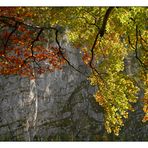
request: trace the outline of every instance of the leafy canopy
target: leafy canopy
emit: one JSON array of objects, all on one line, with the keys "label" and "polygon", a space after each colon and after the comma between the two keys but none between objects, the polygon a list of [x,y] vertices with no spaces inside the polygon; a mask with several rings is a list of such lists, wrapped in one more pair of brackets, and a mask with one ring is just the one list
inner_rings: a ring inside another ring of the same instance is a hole
[{"label": "leafy canopy", "polygon": [[[147,41],[148,36],[147,32],[148,26],[147,27],[148,13],[147,8],[137,7],[112,8],[102,7],[53,7],[17,7],[15,8],[0,8],[0,39],[1,37],[0,46],[0,74],[19,74],[22,76],[27,76],[31,78],[35,78],[37,74],[43,73],[47,71],[53,71],[56,69],[61,69],[63,64],[67,64],[79,72],[81,71],[75,68],[69,61],[65,53],[63,53],[64,49],[60,43],[60,35],[66,35],[71,45],[80,50],[82,54],[82,58],[85,64],[91,69],[91,73],[88,77],[90,84],[96,86],[98,89],[94,96],[97,102],[104,108],[105,114],[105,127],[108,133],[114,132],[115,135],[118,135],[121,128],[124,124],[124,119],[128,118],[129,111],[134,111],[133,104],[137,102],[138,93],[140,89],[144,90],[144,96],[143,100],[144,104],[143,109],[145,115],[142,122],[148,121],[148,93],[147,66],[148,62]],[[132,55],[134,57],[134,61],[139,65],[135,67],[135,71],[131,73],[131,65],[124,62]]]}]

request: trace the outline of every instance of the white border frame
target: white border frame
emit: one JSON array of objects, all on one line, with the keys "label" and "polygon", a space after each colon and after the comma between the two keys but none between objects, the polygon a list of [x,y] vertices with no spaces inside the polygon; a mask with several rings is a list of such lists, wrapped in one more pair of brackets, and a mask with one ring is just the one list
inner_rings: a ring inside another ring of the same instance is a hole
[{"label": "white border frame", "polygon": [[148,6],[148,0],[0,0],[0,6]]}]

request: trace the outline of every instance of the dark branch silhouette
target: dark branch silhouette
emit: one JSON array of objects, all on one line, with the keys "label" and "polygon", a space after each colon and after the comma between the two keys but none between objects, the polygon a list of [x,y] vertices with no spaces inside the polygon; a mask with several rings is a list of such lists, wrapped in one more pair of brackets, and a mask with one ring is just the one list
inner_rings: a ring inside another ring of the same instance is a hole
[{"label": "dark branch silhouette", "polygon": [[58,54],[61,56],[62,56],[62,57],[68,64],[68,65],[78,72],[82,74],[82,75],[86,77],[86,75],[78,69],[73,66],[70,62],[64,55],[62,51],[62,48],[60,44],[58,39],[58,35],[59,31],[57,29],[55,32],[55,39],[58,46],[59,52]]},{"label": "dark branch silhouette", "polygon": [[102,26],[99,32],[101,38],[102,36],[103,38],[105,31],[107,22],[109,18],[109,16],[111,12],[113,9],[113,7],[109,7],[106,12],[104,17]]},{"label": "dark branch silhouette", "polygon": [[101,38],[104,36],[105,30],[109,16],[111,12],[113,9],[113,7],[109,7],[106,12],[104,16],[103,21],[101,28],[98,28],[98,32],[97,33],[93,44],[91,50],[91,59],[89,63],[90,66],[92,70],[96,72],[100,77],[103,81],[103,79],[101,75],[103,73],[98,72],[98,70],[93,66],[94,54],[94,50],[97,43],[97,41],[100,35]]},{"label": "dark branch silhouette", "polygon": [[8,42],[10,38],[13,34],[14,32],[15,34],[15,30],[16,31],[18,27],[18,23],[16,21],[14,28],[10,33],[7,39],[6,40],[5,44],[4,45],[4,51],[6,49]]},{"label": "dark branch silhouette", "polygon": [[[130,46],[134,49],[135,53],[135,58],[138,60],[142,67],[144,67],[145,70],[148,70],[147,66],[142,62],[138,55],[138,43],[139,41],[138,36],[142,37],[141,36],[139,32],[138,34],[139,30],[138,32],[138,27],[136,24],[136,29],[135,33],[136,35],[136,39],[135,46],[132,45],[129,34],[128,37],[128,42]],[[142,46],[143,46],[143,45],[142,44]]]},{"label": "dark branch silhouette", "polygon": [[135,53],[136,55],[135,56],[136,58],[145,69],[148,70],[148,68],[146,66],[141,60],[138,55],[138,35],[139,37],[138,30],[138,26],[136,24],[136,38],[135,49]]}]

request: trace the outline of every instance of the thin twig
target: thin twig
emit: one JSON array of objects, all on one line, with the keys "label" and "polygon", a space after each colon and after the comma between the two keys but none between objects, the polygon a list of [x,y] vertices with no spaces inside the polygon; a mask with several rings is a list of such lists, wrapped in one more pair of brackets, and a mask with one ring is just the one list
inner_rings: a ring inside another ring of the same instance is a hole
[{"label": "thin twig", "polygon": [[31,43],[31,49],[32,57],[34,53],[32,52],[34,52],[33,49],[35,42],[39,40],[39,37],[43,31],[43,28],[41,28],[36,37]]}]

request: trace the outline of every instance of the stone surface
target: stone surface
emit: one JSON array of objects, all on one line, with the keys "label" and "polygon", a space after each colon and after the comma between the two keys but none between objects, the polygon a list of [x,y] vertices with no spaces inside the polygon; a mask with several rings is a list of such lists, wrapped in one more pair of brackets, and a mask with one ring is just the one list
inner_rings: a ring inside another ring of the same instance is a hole
[{"label": "stone surface", "polygon": [[[99,108],[92,97],[94,90],[84,76],[76,71],[71,67],[67,65],[63,69],[62,71],[59,70],[52,73],[46,73],[42,75],[36,80],[29,80],[26,78],[21,78],[18,76],[0,76],[0,81],[0,140],[24,140],[28,141],[37,140],[90,140],[93,136],[89,133],[91,129],[92,134],[97,134],[101,128],[103,121],[103,114],[95,109]],[[82,64],[80,53],[76,49],[72,49],[68,52],[68,56],[72,64],[84,72],[88,69]]]},{"label": "stone surface", "polygon": [[[63,71],[56,71],[52,73],[46,73],[42,75],[36,80],[30,80],[26,78],[21,78],[18,76],[0,76],[0,140],[3,141],[9,140],[7,141],[90,141],[101,140],[105,141],[116,140],[131,140],[129,141],[138,140],[148,140],[148,127],[146,124],[142,124],[141,121],[143,113],[140,107],[136,113],[131,113],[129,118],[126,122],[125,127],[123,128],[119,137],[117,137],[111,134],[109,135],[105,132],[103,124],[104,120],[103,115],[103,110],[95,101],[93,97],[93,93],[95,92],[95,88],[92,87],[84,76],[76,71],[72,67],[68,66],[64,66]],[[69,47],[68,56],[71,62],[75,67],[80,69],[85,74],[89,72],[87,68],[82,64],[80,53],[76,49],[72,49]],[[141,105],[137,106],[141,107]]]}]

